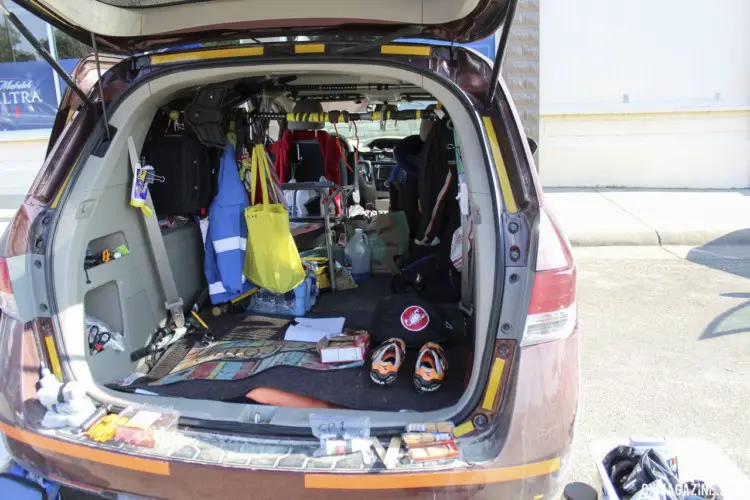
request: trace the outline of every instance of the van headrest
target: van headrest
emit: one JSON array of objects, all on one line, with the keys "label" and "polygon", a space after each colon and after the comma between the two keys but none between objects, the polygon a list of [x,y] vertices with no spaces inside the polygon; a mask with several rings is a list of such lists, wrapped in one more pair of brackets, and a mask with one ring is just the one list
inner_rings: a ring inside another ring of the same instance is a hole
[{"label": "van headrest", "polygon": [[[426,118],[421,119],[419,135],[422,141],[426,141],[431,129],[436,122],[433,120]],[[425,108],[425,113],[434,111],[438,106],[431,104]]]},{"label": "van headrest", "polygon": [[425,118],[421,120],[420,126],[419,135],[422,141],[427,141],[426,140],[435,122],[429,118]]}]

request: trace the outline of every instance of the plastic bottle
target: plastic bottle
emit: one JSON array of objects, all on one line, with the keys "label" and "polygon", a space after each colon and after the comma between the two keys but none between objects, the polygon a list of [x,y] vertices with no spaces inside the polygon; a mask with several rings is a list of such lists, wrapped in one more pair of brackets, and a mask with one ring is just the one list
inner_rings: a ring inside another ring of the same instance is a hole
[{"label": "plastic bottle", "polygon": [[308,309],[309,299],[309,291],[307,278],[305,278],[300,285],[296,286],[294,290],[294,295],[293,314],[296,316],[304,316]]},{"label": "plastic bottle", "polygon": [[310,309],[309,283],[306,278],[301,284],[291,291],[284,294],[276,294],[267,290],[263,289],[253,295],[247,310],[248,313],[253,313],[302,316]]},{"label": "plastic bottle", "polygon": [[351,260],[351,270],[353,278],[358,284],[369,280],[371,269],[371,249],[367,238],[362,229],[357,228],[354,235],[347,244],[346,249],[346,254]]},{"label": "plastic bottle", "polygon": [[307,279],[309,280],[309,287],[308,287],[310,298],[310,304],[309,302],[310,308],[316,305],[317,297],[319,292],[317,284],[317,277],[314,271],[309,271]]},{"label": "plastic bottle", "polygon": [[248,308],[248,312],[252,312],[264,314],[293,315],[294,313],[292,305],[294,301],[294,293],[291,294],[291,298],[287,298],[286,294],[276,294],[264,289],[262,289],[252,296],[250,304]]}]

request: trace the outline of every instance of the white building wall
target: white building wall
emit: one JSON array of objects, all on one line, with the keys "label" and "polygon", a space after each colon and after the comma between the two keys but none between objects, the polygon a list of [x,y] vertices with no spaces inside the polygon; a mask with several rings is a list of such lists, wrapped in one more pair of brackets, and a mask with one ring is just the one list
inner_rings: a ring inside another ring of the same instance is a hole
[{"label": "white building wall", "polygon": [[709,3],[697,0],[543,0],[540,6],[540,176],[546,186],[604,186],[725,188],[750,186],[750,3],[746,0],[716,0]]},{"label": "white building wall", "polygon": [[[2,236],[36,176],[43,162],[49,135],[49,131],[3,131],[0,135],[0,236]],[[0,448],[0,465],[3,455]]]},{"label": "white building wall", "polygon": [[[28,189],[35,178],[44,160],[50,131],[41,131],[37,133],[33,131],[20,131],[18,132],[3,132],[0,136],[0,195],[23,195],[27,193]],[[6,208],[0,205],[0,209]]]}]

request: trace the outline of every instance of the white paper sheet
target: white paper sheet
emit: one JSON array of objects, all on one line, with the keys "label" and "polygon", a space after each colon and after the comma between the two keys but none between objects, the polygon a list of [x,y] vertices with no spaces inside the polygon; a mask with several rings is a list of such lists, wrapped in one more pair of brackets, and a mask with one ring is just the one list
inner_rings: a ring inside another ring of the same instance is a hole
[{"label": "white paper sheet", "polygon": [[284,340],[288,341],[311,342],[315,343],[331,334],[328,332],[319,330],[303,325],[290,325],[285,332]]},{"label": "white paper sheet", "polygon": [[345,321],[345,317],[319,318],[297,317],[295,319],[298,324],[309,328],[333,334],[342,334]]}]

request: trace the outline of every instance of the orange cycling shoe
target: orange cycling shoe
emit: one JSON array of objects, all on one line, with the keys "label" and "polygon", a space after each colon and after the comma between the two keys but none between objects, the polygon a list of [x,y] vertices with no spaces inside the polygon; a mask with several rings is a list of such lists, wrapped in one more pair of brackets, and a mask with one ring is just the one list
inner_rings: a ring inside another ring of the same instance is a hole
[{"label": "orange cycling shoe", "polygon": [[439,389],[444,379],[447,368],[447,361],[441,346],[433,342],[427,342],[420,350],[417,359],[414,376],[414,383],[419,393],[433,392]]},{"label": "orange cycling shoe", "polygon": [[402,339],[396,338],[390,338],[379,346],[372,354],[372,362],[370,376],[373,382],[384,387],[390,385],[396,380],[398,372],[405,357],[406,349],[405,343]]}]

